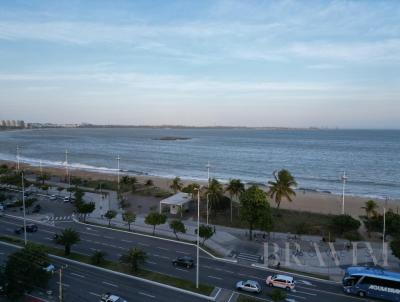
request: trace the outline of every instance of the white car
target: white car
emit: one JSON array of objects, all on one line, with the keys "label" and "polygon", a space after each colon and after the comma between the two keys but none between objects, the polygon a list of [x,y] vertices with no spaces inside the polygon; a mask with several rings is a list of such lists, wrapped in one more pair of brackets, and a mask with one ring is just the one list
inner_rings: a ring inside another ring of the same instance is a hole
[{"label": "white car", "polygon": [[260,284],[256,281],[250,280],[246,280],[248,281],[239,281],[236,285],[236,289],[239,290],[256,293],[260,293],[262,289],[261,288]]},{"label": "white car", "polygon": [[52,200],[56,200],[57,198],[57,196],[55,195],[51,195],[49,199]]},{"label": "white car", "polygon": [[50,264],[47,266],[43,267],[43,271],[44,269],[45,271],[53,274],[54,273],[56,269],[54,265]]},{"label": "white car", "polygon": [[101,298],[100,302],[127,302],[127,301],[120,297],[116,295],[110,293],[106,293],[101,296]]},{"label": "white car", "polygon": [[277,287],[282,288],[288,290],[294,290],[295,286],[295,282],[293,278],[293,277],[278,274],[278,275],[269,276],[266,280],[266,284],[271,287]]}]

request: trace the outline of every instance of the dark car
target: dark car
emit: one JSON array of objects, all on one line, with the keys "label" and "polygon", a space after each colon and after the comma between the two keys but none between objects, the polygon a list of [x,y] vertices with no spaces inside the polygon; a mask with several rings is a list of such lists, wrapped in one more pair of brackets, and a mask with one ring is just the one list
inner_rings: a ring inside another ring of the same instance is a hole
[{"label": "dark car", "polygon": [[179,257],[173,260],[172,263],[175,266],[180,266],[188,268],[192,268],[194,265],[194,261],[192,257],[188,256],[182,256],[184,257]]},{"label": "dark car", "polygon": [[39,204],[35,205],[35,206],[32,211],[32,213],[39,213],[41,209],[41,208],[40,204]]},{"label": "dark car", "polygon": [[[26,227],[26,232],[31,232],[29,233],[37,232],[38,228],[37,225],[33,224],[27,224]],[[24,232],[24,228],[23,226],[19,228],[17,228],[14,232],[17,234],[22,234]]]}]

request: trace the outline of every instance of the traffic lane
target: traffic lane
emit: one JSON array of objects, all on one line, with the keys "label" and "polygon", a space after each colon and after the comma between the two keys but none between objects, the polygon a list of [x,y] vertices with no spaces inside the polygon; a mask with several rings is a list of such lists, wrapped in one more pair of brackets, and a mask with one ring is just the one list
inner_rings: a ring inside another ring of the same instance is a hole
[{"label": "traffic lane", "polygon": [[[129,301],[171,301],[175,299],[178,301],[206,301],[206,299],[197,297],[170,289],[152,284],[142,281],[104,271],[98,269],[77,264],[72,264],[66,261],[50,258],[52,264],[58,269],[64,266],[62,277],[62,281],[64,293],[65,301],[99,301],[100,295],[106,292],[111,292],[124,298]],[[49,284],[49,289],[53,290],[53,295],[57,295],[59,291],[59,275],[57,271],[53,276]],[[1,249],[7,255],[18,250],[18,248],[0,244]]]}]

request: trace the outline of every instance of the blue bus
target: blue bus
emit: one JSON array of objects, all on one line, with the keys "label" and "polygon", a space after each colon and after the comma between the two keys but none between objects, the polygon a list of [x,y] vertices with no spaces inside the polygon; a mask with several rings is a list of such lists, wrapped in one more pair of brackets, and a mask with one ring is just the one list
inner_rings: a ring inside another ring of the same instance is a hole
[{"label": "blue bus", "polygon": [[343,288],[345,293],[357,295],[361,297],[368,297],[381,299],[389,301],[400,302],[400,273],[393,272],[380,269],[367,267],[347,267],[343,281]]}]

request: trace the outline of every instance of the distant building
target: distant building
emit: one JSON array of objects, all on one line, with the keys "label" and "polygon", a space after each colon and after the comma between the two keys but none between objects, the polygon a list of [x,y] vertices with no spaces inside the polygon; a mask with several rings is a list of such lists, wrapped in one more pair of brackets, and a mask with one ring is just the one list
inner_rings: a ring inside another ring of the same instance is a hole
[{"label": "distant building", "polygon": [[0,126],[1,128],[10,129],[24,129],[25,127],[25,122],[22,120],[1,120],[0,122]]}]

